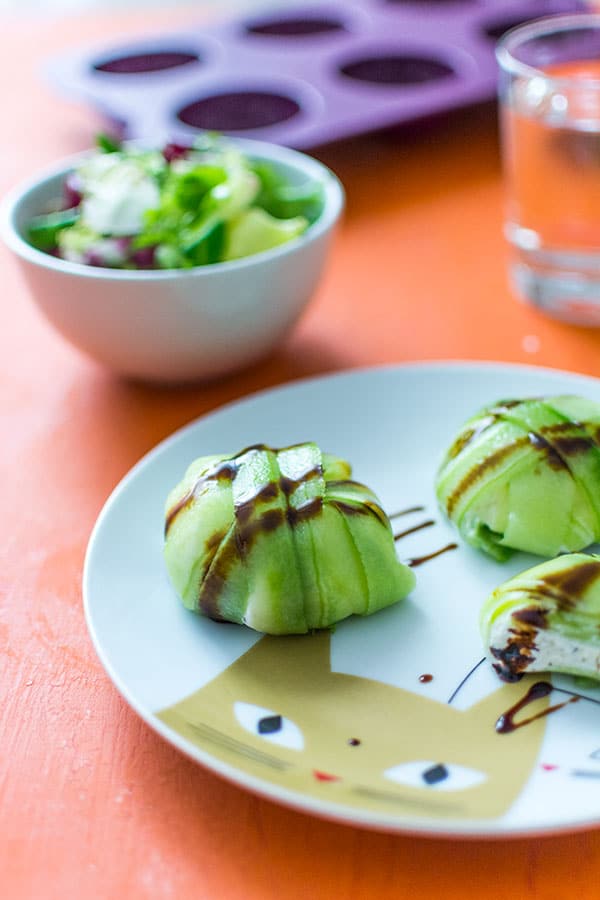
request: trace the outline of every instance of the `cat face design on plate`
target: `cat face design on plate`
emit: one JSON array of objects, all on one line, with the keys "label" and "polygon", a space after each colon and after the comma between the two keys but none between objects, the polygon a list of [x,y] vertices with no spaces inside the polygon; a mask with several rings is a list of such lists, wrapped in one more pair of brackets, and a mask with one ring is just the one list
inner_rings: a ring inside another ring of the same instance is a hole
[{"label": "cat face design on plate", "polygon": [[[465,711],[378,681],[330,671],[330,633],[322,632],[307,636],[264,637],[203,688],[157,714],[162,722],[210,755],[254,777],[325,802],[374,811],[436,819],[495,818],[507,811],[522,789],[534,767],[545,728],[543,717],[506,736],[495,731],[495,721],[521,698],[528,685],[527,677],[518,684],[504,685]],[[548,704],[542,700],[534,712]]]}]

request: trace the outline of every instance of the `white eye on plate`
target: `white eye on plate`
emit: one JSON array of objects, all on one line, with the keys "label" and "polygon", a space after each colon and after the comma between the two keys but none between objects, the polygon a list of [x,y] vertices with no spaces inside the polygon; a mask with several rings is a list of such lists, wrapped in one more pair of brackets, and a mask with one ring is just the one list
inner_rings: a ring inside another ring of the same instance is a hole
[{"label": "white eye on plate", "polygon": [[241,701],[236,701],[234,705],[234,714],[239,724],[247,731],[262,738],[271,743],[295,750],[302,750],[304,746],[304,740],[302,732],[294,722],[274,711]]},{"label": "white eye on plate", "polygon": [[483,783],[487,778],[486,774],[478,770],[456,764],[420,760],[402,763],[388,769],[383,773],[384,777],[399,784],[414,787],[432,789],[443,791],[458,791],[467,789]]}]

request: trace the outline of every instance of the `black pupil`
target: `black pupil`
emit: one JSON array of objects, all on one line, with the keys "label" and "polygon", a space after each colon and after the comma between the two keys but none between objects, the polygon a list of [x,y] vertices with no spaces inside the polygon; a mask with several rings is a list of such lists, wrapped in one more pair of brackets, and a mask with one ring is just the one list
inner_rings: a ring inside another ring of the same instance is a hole
[{"label": "black pupil", "polygon": [[258,723],[258,734],[269,734],[277,732],[282,729],[282,718],[279,714],[261,718]]},{"label": "black pupil", "polygon": [[433,766],[422,773],[422,777],[425,782],[430,785],[436,784],[446,779],[449,775],[447,768],[442,764],[438,764]]}]

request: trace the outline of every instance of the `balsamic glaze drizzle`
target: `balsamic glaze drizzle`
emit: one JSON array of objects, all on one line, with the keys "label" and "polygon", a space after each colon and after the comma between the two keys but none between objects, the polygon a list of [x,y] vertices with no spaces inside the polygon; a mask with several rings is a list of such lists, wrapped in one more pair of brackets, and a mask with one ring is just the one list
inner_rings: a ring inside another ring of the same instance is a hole
[{"label": "balsamic glaze drizzle", "polygon": [[[428,554],[422,556],[410,558],[404,561],[406,565],[413,568],[423,564],[449,551],[455,549],[459,546],[454,542],[446,545]],[[411,534],[432,526],[437,523],[432,519],[428,519],[410,528],[404,530],[393,535],[395,541],[399,540]],[[416,505],[398,511],[387,516],[389,520],[413,513],[425,511],[425,507],[420,505]]]},{"label": "balsamic glaze drizzle", "polygon": [[515,715],[530,704],[549,695],[555,689],[550,682],[541,681],[533,684],[523,697],[498,718],[495,725],[496,732],[500,734],[508,734],[534,721],[560,709],[571,703],[578,702],[581,697],[573,694],[569,699],[549,707],[518,722],[515,722]]},{"label": "balsamic glaze drizzle", "polygon": [[396,518],[416,512],[421,512],[425,511],[425,506],[416,505],[415,506],[409,507],[388,515],[389,520]]},{"label": "balsamic glaze drizzle", "polygon": [[410,534],[414,533],[418,531],[435,525],[435,521],[430,519],[416,525],[401,532],[394,534],[394,541],[398,540]]},{"label": "balsamic glaze drizzle", "polygon": [[429,554],[418,557],[411,558],[406,561],[406,565],[414,568],[439,556],[446,552],[457,549],[458,545],[455,543],[450,543]]},{"label": "balsamic glaze drizzle", "polygon": [[[577,692],[557,687],[546,681],[539,681],[530,686],[524,696],[499,717],[495,724],[495,729],[498,734],[508,734],[538,719],[557,711],[570,704],[583,700],[600,705],[600,700]],[[553,691],[567,695],[569,699],[551,706],[516,723],[515,716],[522,710],[530,704],[549,695]],[[482,657],[465,676],[452,693],[447,702],[450,705],[465,684],[480,666],[486,662],[486,657]]]}]

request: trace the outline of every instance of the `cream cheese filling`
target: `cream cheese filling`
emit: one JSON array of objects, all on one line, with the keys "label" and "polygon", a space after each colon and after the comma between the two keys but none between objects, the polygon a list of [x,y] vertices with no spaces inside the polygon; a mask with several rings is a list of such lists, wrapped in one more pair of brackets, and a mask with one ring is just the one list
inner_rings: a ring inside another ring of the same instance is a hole
[{"label": "cream cheese filling", "polygon": [[[534,646],[531,651],[531,661],[523,671],[528,672],[560,671],[569,670],[597,676],[600,675],[600,647],[584,642],[576,641],[551,629],[537,629],[533,642]],[[523,626],[512,619],[512,612],[508,611],[496,619],[491,628],[489,638],[489,646],[501,650],[508,646],[511,639],[515,637],[514,631],[523,630]]]}]

